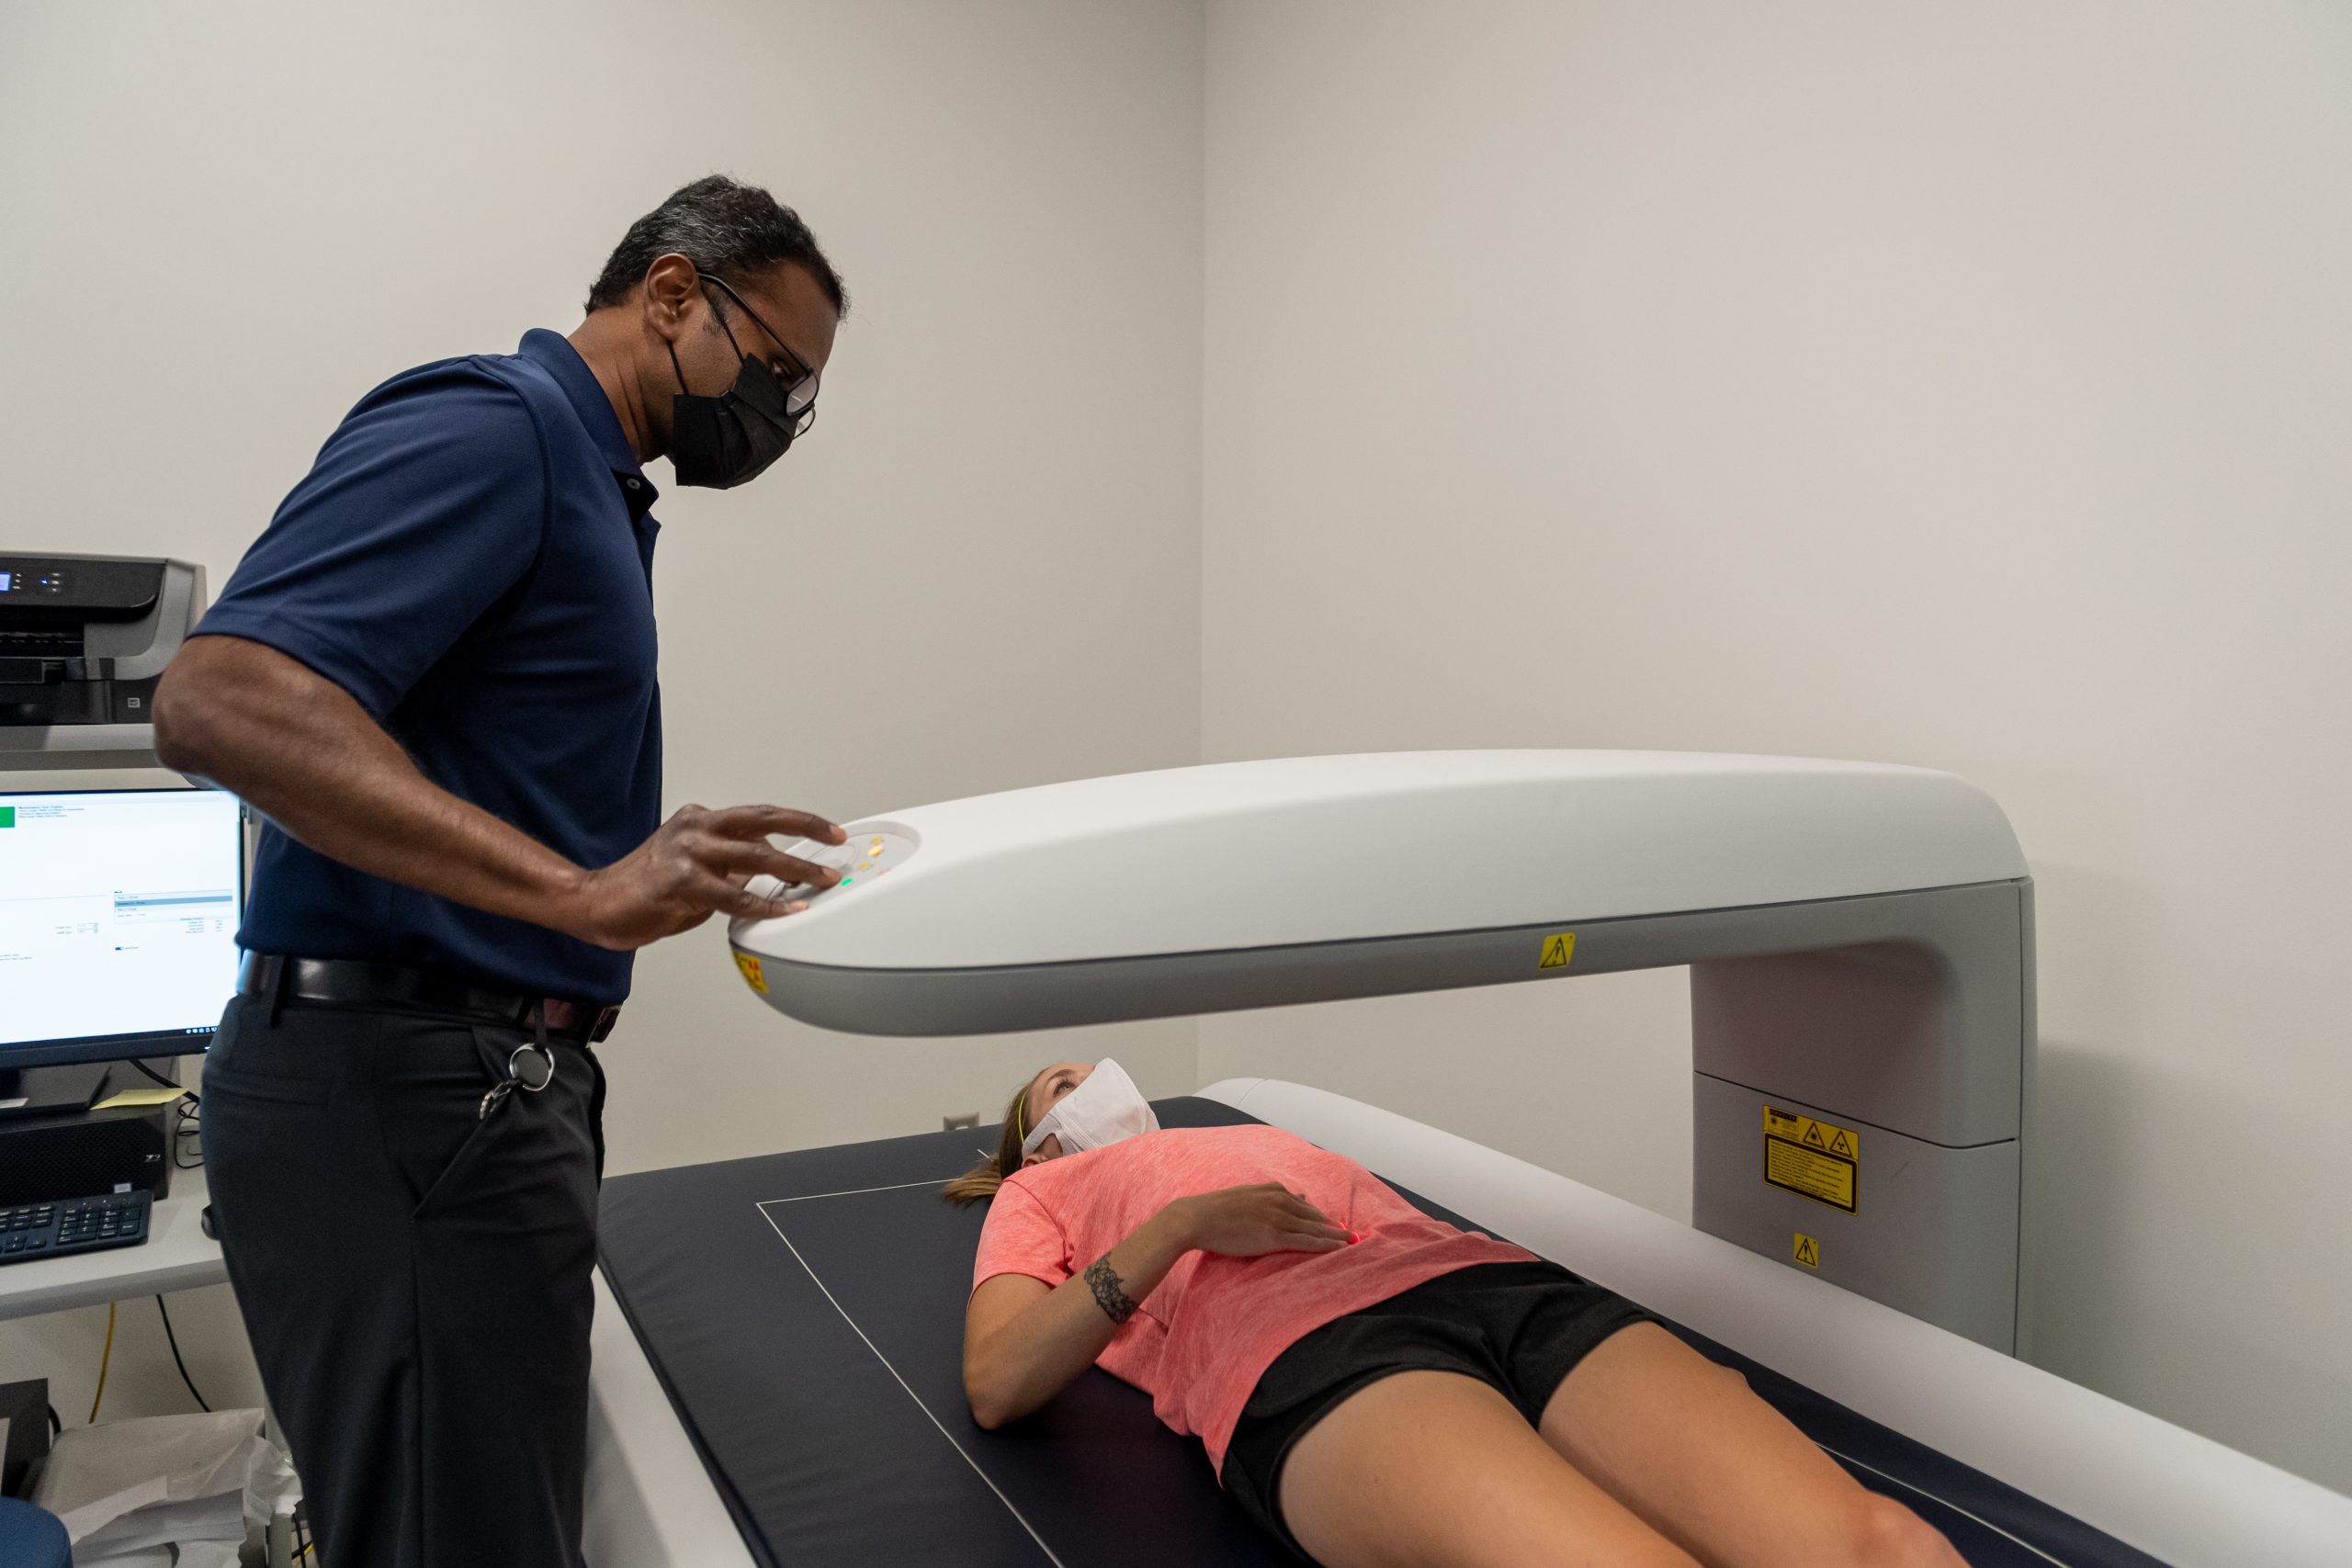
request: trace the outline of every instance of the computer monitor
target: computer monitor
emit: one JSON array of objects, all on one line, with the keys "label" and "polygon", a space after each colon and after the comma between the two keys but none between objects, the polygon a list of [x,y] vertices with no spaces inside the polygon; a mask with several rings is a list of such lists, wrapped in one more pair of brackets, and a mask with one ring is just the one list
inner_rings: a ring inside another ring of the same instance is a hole
[{"label": "computer monitor", "polygon": [[236,797],[208,789],[154,788],[81,792],[0,792],[0,1111],[30,1109],[18,1075],[25,1068],[188,1054],[205,1048],[233,990],[239,956],[235,942],[245,897],[243,812]]}]

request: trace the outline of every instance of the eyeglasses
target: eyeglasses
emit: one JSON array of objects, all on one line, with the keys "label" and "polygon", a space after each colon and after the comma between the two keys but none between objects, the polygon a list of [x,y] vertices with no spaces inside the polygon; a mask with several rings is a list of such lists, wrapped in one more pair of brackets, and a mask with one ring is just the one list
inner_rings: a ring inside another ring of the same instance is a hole
[{"label": "eyeglasses", "polygon": [[789,422],[790,434],[796,439],[813,427],[820,374],[808,365],[764,320],[753,310],[736,289],[718,277],[705,275],[701,280],[723,289],[741,311],[763,331],[786,362],[783,367],[773,367],[785,387],[785,416]]}]

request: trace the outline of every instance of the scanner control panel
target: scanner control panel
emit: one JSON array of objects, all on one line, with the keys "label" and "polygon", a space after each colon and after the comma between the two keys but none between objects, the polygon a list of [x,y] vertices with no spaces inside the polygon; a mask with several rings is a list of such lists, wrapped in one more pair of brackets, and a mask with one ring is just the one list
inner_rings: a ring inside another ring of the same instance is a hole
[{"label": "scanner control panel", "polygon": [[807,901],[814,908],[854,893],[904,863],[916,851],[920,840],[910,831],[893,824],[870,824],[849,828],[846,843],[830,846],[801,840],[787,848],[787,854],[842,872],[842,879],[830,888],[819,889],[808,884],[795,883],[775,891],[777,885],[773,877],[756,878],[750,890],[763,896]]}]

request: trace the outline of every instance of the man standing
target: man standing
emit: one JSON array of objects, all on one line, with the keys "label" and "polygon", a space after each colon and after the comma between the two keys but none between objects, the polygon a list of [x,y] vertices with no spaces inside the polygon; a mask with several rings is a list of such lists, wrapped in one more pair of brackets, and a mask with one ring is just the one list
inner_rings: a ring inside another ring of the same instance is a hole
[{"label": "man standing", "polygon": [[162,682],[154,713],[162,761],[236,793],[265,814],[240,981],[206,1065],[204,1131],[210,1183],[232,1284],[332,1568],[578,1564],[603,1077],[594,1056],[628,988],[632,950],[719,915],[777,916],[788,908],[745,891],[755,874],[826,886],[838,874],[779,852],[770,834],[842,840],[832,823],[784,807],[684,808],[662,821],[649,458],[667,456],[680,483],[727,488],[753,479],[808,429],[845,294],[801,219],[763,191],[715,175],[684,186],[629,229],[590,292],[585,321],[568,337],[534,330],[513,355],[450,359],[401,373],[367,395],[334,431]]}]

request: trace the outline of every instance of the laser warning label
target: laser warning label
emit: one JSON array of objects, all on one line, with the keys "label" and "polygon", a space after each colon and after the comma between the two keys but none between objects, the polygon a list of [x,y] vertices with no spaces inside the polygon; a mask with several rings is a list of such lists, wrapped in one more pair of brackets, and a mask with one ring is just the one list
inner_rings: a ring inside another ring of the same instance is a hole
[{"label": "laser warning label", "polygon": [[1849,1129],[1767,1106],[1763,1110],[1763,1179],[1766,1183],[1850,1213],[1858,1213],[1859,1179],[1859,1134]]}]

